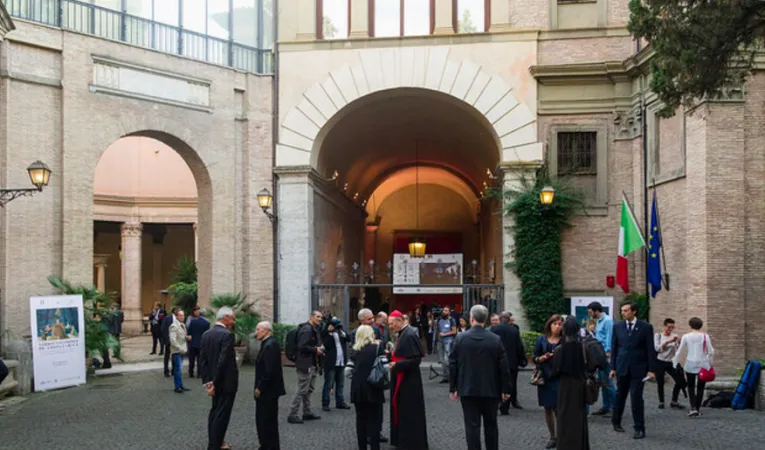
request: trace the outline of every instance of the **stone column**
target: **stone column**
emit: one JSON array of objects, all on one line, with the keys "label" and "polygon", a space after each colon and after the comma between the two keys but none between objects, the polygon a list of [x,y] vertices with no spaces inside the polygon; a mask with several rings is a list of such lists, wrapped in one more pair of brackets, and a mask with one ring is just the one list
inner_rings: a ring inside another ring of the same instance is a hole
[{"label": "stone column", "polygon": [[491,9],[490,19],[491,19],[490,27],[489,31],[499,32],[500,31],[507,31],[511,29],[510,22],[510,2],[507,0],[492,0],[490,5]]},{"label": "stone column", "polygon": [[311,311],[311,283],[314,273],[314,187],[308,170],[290,170],[279,173],[276,199],[279,255],[278,261],[279,269],[279,297],[278,310],[280,323],[298,324],[307,320]]},{"label": "stone column", "polygon": [[[521,304],[521,282],[513,270],[507,268],[507,263],[513,262],[514,236],[512,230],[514,223],[512,216],[504,215],[502,217],[503,264],[504,304],[502,309],[509,311],[516,317],[516,324],[523,330],[529,330],[528,320]],[[503,191],[516,190],[521,187],[520,179],[523,174],[533,173],[539,166],[526,164],[520,165],[507,165],[502,167],[503,171]],[[504,203],[501,208],[504,210]]]},{"label": "stone column", "polygon": [[193,226],[194,236],[194,256],[195,256],[194,260],[198,263],[198,246],[199,248],[198,241],[198,224],[194,222]]},{"label": "stone column", "polygon": [[454,34],[453,17],[453,2],[450,0],[437,0],[435,7],[435,23],[434,34],[437,35]]},{"label": "stone column", "polygon": [[142,329],[141,299],[142,273],[142,233],[143,227],[141,223],[129,222],[123,224],[121,229],[122,247],[122,268],[121,309],[124,314],[123,333],[127,335],[135,335],[140,333]]},{"label": "stone column", "polygon": [[349,38],[369,38],[369,0],[356,0],[350,4],[351,20]]},{"label": "stone column", "polygon": [[106,273],[107,261],[110,255],[106,254],[98,254],[94,256],[94,266],[96,269],[96,286],[99,292],[106,292]]},{"label": "stone column", "polygon": [[297,40],[307,40],[311,41],[316,39],[316,0],[297,0],[298,9],[297,10],[298,21],[297,26]]}]

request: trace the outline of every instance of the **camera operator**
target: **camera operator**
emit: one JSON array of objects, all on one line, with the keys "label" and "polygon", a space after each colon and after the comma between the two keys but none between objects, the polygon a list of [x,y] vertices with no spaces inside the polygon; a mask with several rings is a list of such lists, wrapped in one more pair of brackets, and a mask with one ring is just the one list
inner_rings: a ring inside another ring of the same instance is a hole
[{"label": "camera operator", "polygon": [[344,401],[344,369],[348,359],[348,354],[347,349],[349,340],[349,336],[343,329],[342,321],[338,317],[333,317],[327,322],[327,326],[321,332],[322,343],[325,352],[323,360],[324,378],[324,384],[322,394],[322,411],[330,411],[331,390],[334,386],[335,398],[335,404],[337,409],[351,409]]}]

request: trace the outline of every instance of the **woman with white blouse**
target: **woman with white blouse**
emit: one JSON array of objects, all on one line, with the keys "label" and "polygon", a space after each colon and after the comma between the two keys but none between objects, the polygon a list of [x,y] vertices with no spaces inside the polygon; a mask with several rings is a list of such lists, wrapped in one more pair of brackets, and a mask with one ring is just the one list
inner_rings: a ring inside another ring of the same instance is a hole
[{"label": "woman with white blouse", "polygon": [[685,360],[684,369],[686,375],[689,395],[691,404],[691,409],[689,413],[689,417],[696,417],[700,415],[699,411],[703,397],[705,385],[703,381],[698,380],[698,375],[701,369],[710,369],[714,350],[711,340],[707,334],[700,331],[703,326],[703,322],[699,317],[694,317],[689,320],[691,331],[683,336],[673,360],[673,367]]}]

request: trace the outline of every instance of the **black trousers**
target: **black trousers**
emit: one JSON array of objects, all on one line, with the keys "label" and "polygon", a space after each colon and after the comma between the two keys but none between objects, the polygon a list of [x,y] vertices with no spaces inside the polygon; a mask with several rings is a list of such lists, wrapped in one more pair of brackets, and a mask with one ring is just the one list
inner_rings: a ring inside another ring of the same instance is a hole
[{"label": "black trousers", "polygon": [[380,450],[380,436],[383,417],[383,404],[373,403],[354,403],[356,414],[356,430],[358,446],[359,450],[365,450],[369,447],[373,450]]},{"label": "black trousers", "polygon": [[151,353],[156,353],[157,349],[157,345],[159,342],[161,346],[162,341],[160,328],[159,324],[155,325],[151,325],[152,345],[152,349]]},{"label": "black trousers", "polygon": [[504,414],[509,413],[509,409],[511,404],[515,404],[518,402],[517,393],[517,385],[518,369],[512,370],[511,368],[510,373],[510,398],[500,404],[500,412]]},{"label": "black trousers", "polygon": [[278,424],[278,397],[276,398],[264,398],[256,399],[256,427],[260,445],[259,450],[279,450],[280,446]]},{"label": "black trousers", "polygon": [[686,376],[688,389],[688,394],[690,399],[691,405],[691,410],[699,411],[702,403],[705,387],[705,382],[698,380],[698,374],[690,373],[686,372]]},{"label": "black trousers", "polygon": [[612,417],[612,425],[621,425],[621,421],[626,405],[627,396],[629,395],[634,423],[634,429],[637,431],[645,431],[643,390],[644,384],[641,378],[633,378],[629,372],[626,376],[621,377],[617,377],[616,405]]},{"label": "black trousers", "polygon": [[487,450],[499,450],[498,440],[497,407],[499,400],[495,398],[483,397],[461,397],[461,401],[463,412],[466,434],[467,450],[481,450],[481,442],[480,435],[482,418],[483,419],[484,435]]},{"label": "black trousers", "polygon": [[677,371],[673,366],[671,362],[659,360],[657,364],[656,379],[659,402],[664,404],[665,400],[664,390],[665,380],[665,374],[669,374],[672,379],[673,379],[674,383],[671,400],[672,403],[677,403],[681,389],[685,383],[682,378],[682,374]]},{"label": "black trousers", "polygon": [[195,371],[195,363],[196,365],[196,373],[199,374],[199,356],[202,348],[195,348],[188,345],[188,352],[187,352],[189,364],[189,375],[193,378]]},{"label": "black trousers", "polygon": [[[171,364],[171,350],[170,346],[169,339],[165,340],[163,337],[162,344],[162,352],[164,352],[164,374],[172,373],[168,368],[169,364]],[[174,362],[173,364],[173,372],[174,370]]]},{"label": "black trousers", "polygon": [[213,397],[212,406],[208,416],[208,450],[220,450],[225,438],[225,436],[230,420],[231,414],[235,399],[237,393],[218,393]]}]

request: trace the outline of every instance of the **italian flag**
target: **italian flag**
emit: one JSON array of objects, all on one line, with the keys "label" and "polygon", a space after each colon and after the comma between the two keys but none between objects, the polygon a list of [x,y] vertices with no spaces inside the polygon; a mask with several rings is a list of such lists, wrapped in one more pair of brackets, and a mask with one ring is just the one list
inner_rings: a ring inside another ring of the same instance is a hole
[{"label": "italian flag", "polygon": [[625,197],[623,197],[622,204],[618,248],[618,254],[616,276],[616,283],[623,288],[624,293],[629,293],[628,261],[627,256],[631,253],[645,246],[645,242],[641,232],[631,208]]}]

